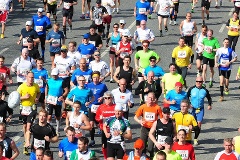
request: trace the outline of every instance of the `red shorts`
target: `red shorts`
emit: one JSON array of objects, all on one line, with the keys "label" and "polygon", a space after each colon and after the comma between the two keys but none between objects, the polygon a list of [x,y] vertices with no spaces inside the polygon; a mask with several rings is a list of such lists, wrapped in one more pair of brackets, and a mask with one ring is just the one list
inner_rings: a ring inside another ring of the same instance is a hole
[{"label": "red shorts", "polygon": [[112,16],[110,15],[103,17],[103,23],[106,24],[110,24],[112,19]]},{"label": "red shorts", "polygon": [[8,17],[9,11],[0,11],[0,23],[6,23]]}]

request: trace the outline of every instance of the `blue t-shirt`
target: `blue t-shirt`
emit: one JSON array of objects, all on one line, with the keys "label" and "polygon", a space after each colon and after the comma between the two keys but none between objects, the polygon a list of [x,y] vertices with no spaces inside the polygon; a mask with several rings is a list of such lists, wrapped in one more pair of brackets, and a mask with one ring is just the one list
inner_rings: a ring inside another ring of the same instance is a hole
[{"label": "blue t-shirt", "polygon": [[62,39],[64,39],[64,35],[62,31],[54,32],[54,30],[50,31],[47,35],[46,40],[50,40],[51,38],[55,39],[50,43],[50,47],[49,51],[51,52],[55,52],[54,53],[60,52],[62,43]]},{"label": "blue t-shirt", "polygon": [[59,151],[62,151],[64,154],[64,160],[66,160],[70,159],[70,154],[71,156],[72,151],[76,150],[78,147],[78,138],[75,137],[73,142],[69,142],[68,139],[69,138],[64,138],[59,144]]},{"label": "blue t-shirt", "polygon": [[35,152],[31,152],[30,155],[30,156],[29,160],[36,160],[36,156]]},{"label": "blue t-shirt", "polygon": [[91,104],[93,104],[97,105],[102,104],[98,102],[98,98],[102,97],[107,90],[108,92],[108,90],[107,86],[103,83],[99,83],[95,85],[93,82],[88,84],[87,83],[87,88],[91,89],[95,98],[94,102]]},{"label": "blue t-shirt", "polygon": [[89,89],[85,88],[81,89],[78,87],[76,87],[72,89],[68,94],[67,98],[69,99],[73,99],[73,102],[77,101],[81,102],[81,110],[79,111],[88,111],[87,106],[86,108],[85,103],[90,101],[91,97],[93,96],[93,92]]},{"label": "blue t-shirt", "polygon": [[87,64],[91,61],[94,59],[92,57],[88,59],[87,60],[86,55],[93,55],[94,53],[97,49],[93,44],[89,43],[87,44],[81,44],[78,46],[78,50],[81,54],[83,58],[86,58],[87,62]]},{"label": "blue t-shirt", "polygon": [[91,81],[91,76],[93,71],[90,69],[86,69],[86,71],[83,71],[78,68],[78,69],[75,70],[72,75],[71,80],[74,84],[75,85],[77,85],[77,78],[80,76],[84,76],[86,80],[86,82],[90,83]]},{"label": "blue t-shirt", "polygon": [[175,100],[176,102],[176,104],[170,104],[170,109],[174,110],[175,111],[180,111],[180,106],[181,102],[183,99],[187,99],[187,93],[184,91],[179,92],[181,93],[177,93],[175,89],[171,90],[170,90],[167,94],[165,98],[170,101]]},{"label": "blue t-shirt", "polygon": [[32,70],[33,74],[34,72],[34,82],[38,84],[40,89],[41,93],[45,93],[45,90],[46,84],[43,80],[39,78],[40,76],[46,80],[48,79],[48,72],[47,70],[43,68],[40,70],[39,70],[36,68],[35,68],[33,69]]},{"label": "blue t-shirt", "polygon": [[37,33],[39,35],[46,35],[46,28],[47,26],[51,26],[51,24],[50,20],[47,16],[43,15],[40,17],[38,15],[34,15],[32,19],[33,23],[34,29]]},{"label": "blue t-shirt", "polygon": [[[52,78],[50,80],[49,78],[47,82],[48,86],[48,98],[49,96],[53,97],[51,99],[51,101],[55,101],[56,103],[56,101],[53,99],[57,97],[58,99],[61,95],[62,97],[63,92],[63,88],[67,88],[63,85],[63,80],[60,78],[56,79],[56,80]],[[62,101],[59,101],[57,100],[57,105],[61,105],[62,103]]]},{"label": "blue t-shirt", "polygon": [[135,5],[136,7],[136,20],[140,20],[139,21],[143,20],[147,21],[147,15],[143,14],[139,14],[145,12],[147,12],[150,8],[150,3],[146,1],[144,2],[140,2],[142,1],[138,0]]}]

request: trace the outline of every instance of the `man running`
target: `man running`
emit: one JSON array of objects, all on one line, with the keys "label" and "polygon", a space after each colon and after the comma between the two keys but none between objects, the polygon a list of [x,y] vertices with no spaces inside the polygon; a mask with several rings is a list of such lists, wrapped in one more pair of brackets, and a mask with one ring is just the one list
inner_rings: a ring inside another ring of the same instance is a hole
[{"label": "man running", "polygon": [[211,0],[202,0],[201,3],[201,11],[202,21],[202,25],[205,25],[205,18],[204,13],[205,11],[207,16],[206,19],[209,20],[209,10],[211,2]]},{"label": "man running", "polygon": [[6,24],[8,17],[9,12],[12,12],[13,10],[13,4],[12,0],[1,0],[0,11],[0,23],[2,24],[2,28],[0,37],[2,40],[5,36],[4,35]]},{"label": "man running", "polygon": [[[134,9],[134,13],[133,14],[135,18],[136,16],[136,27],[138,28],[140,27],[140,23],[141,21],[145,21],[146,22],[147,20],[147,15],[149,14],[150,10],[150,3],[148,1],[142,0],[140,0],[136,2]],[[146,25],[146,23],[144,24]]]}]

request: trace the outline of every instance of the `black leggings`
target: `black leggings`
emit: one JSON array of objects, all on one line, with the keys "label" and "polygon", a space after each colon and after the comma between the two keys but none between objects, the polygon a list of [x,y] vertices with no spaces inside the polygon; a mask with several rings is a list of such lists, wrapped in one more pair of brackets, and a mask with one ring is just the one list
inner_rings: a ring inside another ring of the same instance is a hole
[{"label": "black leggings", "polygon": [[228,35],[229,43],[229,47],[233,49],[232,50],[236,51],[235,50],[235,46],[237,45],[238,39],[239,36],[232,36]]},{"label": "black leggings", "polygon": [[45,45],[46,35],[40,35],[39,37],[41,44],[41,50],[45,50]]}]

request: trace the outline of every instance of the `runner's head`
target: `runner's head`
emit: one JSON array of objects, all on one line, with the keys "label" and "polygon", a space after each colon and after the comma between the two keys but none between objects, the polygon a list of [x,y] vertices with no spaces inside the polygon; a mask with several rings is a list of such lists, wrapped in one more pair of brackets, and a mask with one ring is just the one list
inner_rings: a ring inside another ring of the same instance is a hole
[{"label": "runner's head", "polygon": [[78,148],[80,153],[87,151],[89,141],[88,138],[83,136],[84,137],[79,137],[78,140]]},{"label": "runner's head", "polygon": [[95,24],[91,24],[93,25],[90,25],[89,32],[92,36],[94,33],[95,35],[96,31],[97,26]]},{"label": "runner's head", "polygon": [[5,136],[6,131],[6,127],[5,123],[1,122],[0,123],[0,138],[4,138]]},{"label": "runner's head", "polygon": [[31,85],[33,84],[34,80],[34,73],[30,71],[28,72],[27,73],[26,82]]},{"label": "runner's head", "polygon": [[101,0],[96,0],[96,6],[99,7],[101,6]]},{"label": "runner's head", "polygon": [[223,46],[226,48],[230,47],[229,46],[229,39],[228,38],[224,38],[223,42]]},{"label": "runner's head", "polygon": [[97,62],[99,62],[100,61],[101,55],[99,51],[95,51],[94,53],[94,57]]},{"label": "runner's head", "polygon": [[37,13],[40,18],[43,14],[43,8],[38,8],[38,9]]},{"label": "runner's head", "polygon": [[115,110],[115,114],[116,118],[119,118],[123,116],[123,106],[122,108],[121,103],[120,105],[119,103],[115,105],[115,109],[113,110]]},{"label": "runner's head", "polygon": [[175,74],[176,72],[176,64],[174,63],[170,63],[169,67],[170,73]]},{"label": "runner's head", "polygon": [[213,35],[213,30],[212,29],[208,29],[207,34],[208,38],[211,39]]},{"label": "runner's head", "polygon": [[119,26],[122,30],[123,29],[126,23],[125,20],[121,19],[119,22]]},{"label": "runner's head", "polygon": [[140,26],[142,29],[146,29],[146,21],[145,20],[141,20],[140,25]]},{"label": "runner's head", "polygon": [[198,76],[196,79],[196,87],[201,88],[203,83],[203,79],[202,76]]},{"label": "runner's head", "polygon": [[44,153],[44,155],[43,160],[53,160],[53,152],[49,150],[45,150]]},{"label": "runner's head", "polygon": [[60,24],[56,22],[56,24],[55,22],[53,28],[55,32],[58,32],[60,28]]},{"label": "runner's head", "polygon": [[62,45],[61,50],[61,55],[64,59],[65,58],[67,57],[68,47],[66,45]]},{"label": "runner's head", "polygon": [[113,104],[113,93],[112,95],[111,91],[106,91],[103,96],[104,100],[104,102],[106,105],[110,105]]},{"label": "runner's head", "polygon": [[156,57],[155,56],[151,56],[149,59],[150,63],[151,68],[152,67],[156,66]]},{"label": "runner's head", "polygon": [[5,57],[1,55],[0,56],[0,68],[4,66]]},{"label": "runner's head", "polygon": [[224,144],[223,142],[224,148],[226,153],[231,153],[232,152],[232,148],[233,144],[232,143],[232,139],[231,138],[227,138],[225,139],[224,140]]},{"label": "runner's head", "polygon": [[149,92],[147,96],[146,104],[149,106],[151,106],[156,103],[156,99],[155,94],[154,92]]},{"label": "runner's head", "polygon": [[69,142],[73,142],[75,138],[75,130],[72,126],[68,126],[66,130],[66,135],[67,137]]},{"label": "runner's head", "polygon": [[51,72],[51,75],[53,79],[57,79],[59,74],[59,70],[57,68],[53,68]]},{"label": "runner's head", "polygon": [[46,123],[47,121],[48,113],[45,109],[41,109],[38,114],[39,118],[39,122],[42,123]]},{"label": "runner's head", "polygon": [[81,108],[81,102],[79,101],[75,101],[73,104],[74,111],[75,113],[79,113],[79,112]]},{"label": "runner's head", "polygon": [[113,26],[113,31],[117,32],[119,27],[119,24],[118,23],[114,23]]},{"label": "runner's head", "polygon": [[37,67],[38,69],[42,69],[44,61],[43,58],[38,58],[36,62],[37,62]]},{"label": "runner's head", "polygon": [[153,71],[149,71],[147,75],[147,80],[150,84],[151,83],[155,80],[154,79],[155,76]]},{"label": "runner's head", "polygon": [[189,100],[185,99],[184,98],[181,102],[180,106],[181,110],[182,113],[187,114],[188,112],[189,107],[190,103]]},{"label": "runner's head", "polygon": [[142,43],[143,50],[146,51],[148,50],[150,42],[147,40],[143,40]]},{"label": "runner's head", "polygon": [[28,46],[31,50],[32,49],[34,44],[33,38],[29,37],[27,40]]},{"label": "runner's head", "polygon": [[238,13],[239,12],[235,11],[233,13],[233,19],[236,20],[238,19]]},{"label": "runner's head", "polygon": [[44,148],[42,147],[38,147],[35,152],[36,156],[36,160],[43,160],[44,152]]},{"label": "runner's head", "polygon": [[206,35],[207,33],[208,28],[207,25],[202,25],[202,27],[201,31],[203,35]]},{"label": "runner's head", "polygon": [[129,41],[130,33],[127,31],[123,31],[122,36],[122,41],[126,43],[127,42]]},{"label": "runner's head", "polygon": [[80,61],[80,69],[84,71],[85,71],[87,67],[86,64],[86,58],[81,58]]},{"label": "runner's head", "polygon": [[123,57],[125,58],[123,60],[124,66],[129,66],[131,62],[131,56],[127,55]]},{"label": "runner's head", "polygon": [[177,139],[178,137],[179,142],[185,142],[185,140],[187,133],[185,129],[180,129],[177,134]]},{"label": "runner's head", "polygon": [[100,79],[100,72],[98,71],[94,71],[92,74],[92,79],[93,83],[98,84]]},{"label": "runner's head", "polygon": [[28,59],[27,58],[29,54],[28,48],[23,48],[22,51],[22,56],[24,59]]},{"label": "runner's head", "polygon": [[32,21],[27,21],[25,25],[26,26],[26,30],[29,31],[31,29],[32,25]]},{"label": "runner's head", "polygon": [[119,80],[119,86],[121,91],[125,91],[126,89],[127,84],[126,79],[122,78]]},{"label": "runner's head", "polygon": [[169,153],[172,151],[173,139],[172,137],[167,137],[165,140],[165,150],[168,154]]},{"label": "runner's head", "polygon": [[158,151],[156,154],[156,160],[166,160],[167,155],[166,154],[164,151]]},{"label": "runner's head", "polygon": [[181,82],[176,82],[175,85],[175,89],[177,93],[180,93],[182,90],[183,86]]},{"label": "runner's head", "polygon": [[83,44],[88,44],[90,39],[90,35],[91,34],[87,33],[83,35]]},{"label": "runner's head", "polygon": [[77,80],[79,87],[84,87],[84,86],[86,82],[86,80],[84,76],[79,76],[77,79]]},{"label": "runner's head", "polygon": [[142,156],[142,152],[144,148],[145,145],[143,140],[139,138],[135,141],[134,146],[134,151],[135,155],[141,157]]},{"label": "runner's head", "polygon": [[189,11],[186,15],[186,20],[189,21],[191,20],[192,16],[192,15]]},{"label": "runner's head", "polygon": [[184,47],[185,45],[185,38],[184,37],[180,37],[178,42],[180,47]]},{"label": "runner's head", "polygon": [[76,48],[77,44],[75,41],[70,41],[68,44],[68,49],[70,52],[74,52]]},{"label": "runner's head", "polygon": [[168,107],[164,107],[162,110],[163,115],[162,113],[163,117],[163,119],[168,120],[169,120],[170,116],[170,108]]}]

